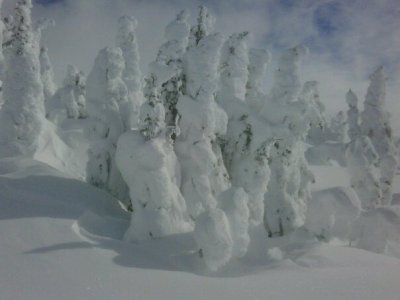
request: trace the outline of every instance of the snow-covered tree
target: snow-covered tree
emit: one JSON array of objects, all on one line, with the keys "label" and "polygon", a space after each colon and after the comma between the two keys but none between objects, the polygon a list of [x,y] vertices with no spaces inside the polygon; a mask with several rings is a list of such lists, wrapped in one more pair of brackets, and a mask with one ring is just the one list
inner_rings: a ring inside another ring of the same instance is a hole
[{"label": "snow-covered tree", "polygon": [[355,137],[347,146],[346,151],[347,166],[350,176],[351,186],[356,192],[364,209],[371,209],[381,204],[382,195],[375,165],[377,165],[379,157],[374,148],[369,138],[365,136],[360,135]]},{"label": "snow-covered tree", "polygon": [[359,122],[358,97],[357,99],[357,97],[352,90],[351,91],[350,89],[346,95],[346,101],[348,105],[349,108],[347,112],[347,121],[348,127],[347,134],[350,140],[355,140],[355,138],[361,135],[361,130]]},{"label": "snow-covered tree", "polygon": [[[14,25],[14,19],[13,15],[11,15],[4,17],[4,19],[2,21],[4,26],[3,29],[2,33],[3,43],[4,45],[8,44],[12,36],[12,29]],[[3,49],[2,49],[3,51],[5,50]]]},{"label": "snow-covered tree", "polygon": [[[227,167],[231,180],[233,186],[237,188],[241,186],[248,195],[248,206],[250,210],[250,223],[253,225],[261,224],[264,210],[263,196],[266,191],[269,177],[268,156],[268,146],[265,140],[265,125],[256,118],[250,108],[246,98],[249,79],[249,62],[247,44],[247,32],[231,35],[222,48],[222,53],[220,65],[220,83],[217,96],[217,100],[228,114],[228,129],[223,146],[223,151],[224,161]],[[253,78],[254,89],[257,89],[257,78]],[[262,75],[262,70],[258,70],[258,75]]]},{"label": "snow-covered tree", "polygon": [[40,49],[40,54],[39,58],[40,62],[40,68],[41,78],[43,85],[45,101],[45,104],[49,101],[54,94],[56,90],[56,86],[54,82],[54,75],[53,70],[50,59],[48,55],[48,51],[47,47],[42,46]]},{"label": "snow-covered tree", "polygon": [[130,113],[127,87],[122,79],[122,73],[124,69],[124,61],[121,49],[114,47],[108,47],[101,50],[97,56],[93,67],[87,79],[87,110],[89,116],[93,122],[89,130],[89,135],[92,141],[88,151],[89,155],[89,160],[87,166],[87,181],[94,185],[107,190],[119,199],[129,206],[129,201],[127,195],[127,188],[115,164],[115,153],[118,137],[129,128]]},{"label": "snow-covered tree", "polygon": [[185,87],[185,75],[183,69],[184,54],[185,54],[188,43],[190,28],[188,22],[189,14],[185,9],[177,15],[176,19],[168,24],[165,30],[165,36],[167,40],[160,48],[157,57],[157,61],[163,63],[176,69],[176,75],[166,82],[162,84],[161,92],[160,92],[162,101],[163,101],[166,113],[165,117],[166,125],[174,129],[177,124],[178,111],[176,107],[179,97],[183,94]]},{"label": "snow-covered tree", "polygon": [[8,37],[3,46],[6,64],[6,71],[4,75],[3,90],[3,94],[4,104],[1,111],[0,122],[1,123],[0,146],[2,155],[9,155],[22,154],[33,155],[39,146],[41,135],[45,126],[45,114],[43,88],[42,82],[40,76],[40,67],[38,47],[39,42],[32,29],[31,14],[32,4],[30,0],[22,0],[17,2],[15,9],[15,20],[12,25],[10,37]]},{"label": "snow-covered tree", "polygon": [[265,74],[267,66],[269,62],[270,58],[269,52],[263,49],[253,49],[255,48],[249,50],[248,80],[246,86],[246,101],[249,105],[254,111],[259,111],[263,104],[262,100],[265,96],[262,90],[262,80]]},{"label": "snow-covered tree", "polygon": [[363,134],[369,137],[375,149],[379,156],[380,180],[380,184],[383,196],[382,204],[390,204],[392,200],[393,186],[393,178],[394,178],[398,163],[398,157],[397,150],[394,144],[393,139],[389,115],[385,110],[385,98],[386,78],[382,67],[379,67],[370,77],[370,83],[364,103],[364,110],[361,115],[361,129]]},{"label": "snow-covered tree", "polygon": [[137,127],[137,120],[140,108],[143,101],[142,88],[142,75],[140,69],[140,60],[136,35],[135,31],[137,27],[137,22],[135,18],[128,16],[123,16],[118,19],[119,25],[116,41],[117,46],[122,50],[123,58],[124,56],[125,65],[122,77],[128,89],[129,95],[129,100],[131,103],[130,108],[132,109],[131,118],[129,121],[129,127]]},{"label": "snow-covered tree", "polygon": [[241,33],[231,35],[225,42],[221,50],[220,71],[220,81],[218,95],[217,94],[218,103],[223,107],[225,111],[228,111],[228,117],[232,117],[232,113],[229,112],[231,102],[236,100],[245,101],[246,91],[246,86],[248,79],[249,73],[248,71],[249,61],[247,44],[248,32],[243,32]]},{"label": "snow-covered tree", "polygon": [[343,111],[339,111],[331,120],[330,126],[330,130],[332,135],[332,139],[338,142],[343,143],[345,139],[346,133],[346,124],[347,126],[345,115]]},{"label": "snow-covered tree", "polygon": [[48,102],[46,102],[46,110],[47,112],[46,117],[54,123],[58,124],[62,123],[66,119],[79,119],[87,117],[85,96],[86,92],[86,79],[83,73],[75,67],[69,64],[67,68],[67,73],[62,85]]},{"label": "snow-covered tree", "polygon": [[165,132],[165,110],[163,105],[160,99],[159,92],[159,85],[157,77],[155,74],[151,74],[145,81],[144,95],[146,102],[141,106],[138,125],[138,129],[146,140],[150,140],[158,136],[163,132]]},{"label": "snow-covered tree", "polygon": [[133,211],[130,226],[125,235],[125,240],[136,241],[189,231],[193,228],[188,216],[185,201],[179,189],[180,183],[180,168],[170,139],[166,136],[165,115],[164,105],[161,101],[159,92],[162,84],[176,74],[167,72],[168,66],[155,62],[150,65],[150,74],[146,79],[144,94],[146,101],[141,107],[138,126],[139,130],[126,133],[119,139],[116,158],[118,166],[122,173],[124,180],[128,184]]},{"label": "snow-covered tree", "polygon": [[318,89],[318,82],[314,81],[309,81],[304,83],[302,90],[299,96],[299,101],[303,103],[308,107],[309,112],[310,124],[310,128],[308,132],[306,142],[312,145],[319,145],[326,141],[329,137],[328,123],[325,114],[325,105],[321,102]]},{"label": "snow-covered tree", "polygon": [[222,39],[219,35],[215,34],[202,38],[197,46],[192,48],[187,52],[185,68],[186,80],[185,94],[178,101],[177,108],[181,117],[179,124],[181,132],[176,141],[175,148],[182,167],[182,191],[188,207],[188,211],[192,218],[196,219],[199,214],[209,207],[215,207],[216,203],[215,196],[227,188],[226,173],[223,163],[217,156],[213,147],[218,147],[214,142],[217,135],[222,135],[226,133],[227,118],[226,113],[215,103],[214,96],[217,86],[217,69],[222,43]]},{"label": "snow-covered tree", "polygon": [[[1,46],[0,49],[0,88],[1,86],[1,80],[3,79],[3,75],[5,71],[5,64],[3,51],[3,47]],[[4,45],[3,44],[4,38],[4,32],[6,29],[6,27],[1,17],[0,19],[0,45]],[[2,8],[3,0],[0,0],[0,14],[2,10]]]},{"label": "snow-covered tree", "polygon": [[306,49],[302,47],[295,47],[284,52],[280,59],[278,67],[275,73],[273,86],[265,104],[261,111],[262,116],[270,129],[270,132],[266,132],[270,139],[274,141],[270,150],[269,165],[271,172],[271,176],[265,196],[265,203],[264,224],[269,236],[284,235],[304,224],[307,204],[309,185],[313,178],[307,167],[304,157],[304,150],[303,141],[308,132],[309,126],[309,106],[303,101],[297,101],[300,90],[299,65],[301,57],[306,53]]},{"label": "snow-covered tree", "polygon": [[[182,196],[179,189],[180,177],[178,162],[174,153],[172,146],[165,137],[165,131],[156,136],[149,138],[138,131],[131,131],[122,135],[118,142],[116,157],[116,161],[124,179],[128,186],[133,209],[130,226],[125,234],[124,239],[128,241],[138,241],[166,236],[172,234],[187,232],[193,230],[193,226],[189,219],[187,214],[185,201]],[[160,102],[160,108],[164,107]]]},{"label": "snow-covered tree", "polygon": [[369,137],[362,134],[359,122],[358,98],[350,89],[346,95],[346,101],[349,107],[347,112],[348,134],[350,141],[346,147],[346,158],[347,166],[350,176],[352,187],[356,192],[364,209],[370,209],[375,207],[381,203],[382,197],[382,193],[380,187],[379,179],[376,167],[378,164],[379,157],[374,148]]}]

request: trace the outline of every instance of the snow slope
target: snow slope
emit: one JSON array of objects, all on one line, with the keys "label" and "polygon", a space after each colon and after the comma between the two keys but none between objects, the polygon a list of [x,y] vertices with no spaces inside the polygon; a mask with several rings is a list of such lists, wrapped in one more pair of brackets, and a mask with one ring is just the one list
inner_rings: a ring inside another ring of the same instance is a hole
[{"label": "snow slope", "polygon": [[[230,264],[216,273],[209,273],[195,251],[195,244],[190,233],[136,244],[123,242],[121,238],[129,223],[129,216],[106,194],[77,180],[64,175],[43,163],[21,157],[0,160],[0,299],[11,300],[51,300],[94,299],[98,300],[125,299],[202,299],[327,299],[378,299],[400,299],[400,260],[352,248],[335,246],[319,243],[302,232],[290,237],[266,240],[263,228],[256,228],[251,232],[252,242],[247,256]],[[332,180],[330,188],[335,185]]]}]

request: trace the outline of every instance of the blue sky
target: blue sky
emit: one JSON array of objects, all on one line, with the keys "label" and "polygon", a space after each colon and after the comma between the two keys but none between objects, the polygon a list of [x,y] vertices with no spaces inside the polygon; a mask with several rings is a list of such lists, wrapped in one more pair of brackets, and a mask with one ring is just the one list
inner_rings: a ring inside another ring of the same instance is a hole
[{"label": "blue sky", "polygon": [[[143,68],[154,58],[158,47],[163,41],[163,29],[180,9],[187,8],[195,15],[197,6],[204,3],[217,17],[216,29],[227,35],[234,32],[248,30],[252,32],[251,46],[266,48],[272,53],[274,62],[282,49],[303,43],[311,50],[303,66],[304,80],[320,80],[321,98],[326,102],[328,109],[337,110],[344,107],[344,94],[350,88],[356,91],[360,99],[364,98],[368,82],[368,75],[380,65],[384,65],[388,76],[388,104],[391,111],[400,111],[400,102],[397,98],[400,93],[400,11],[399,0],[217,0],[36,0],[34,11],[35,18],[44,17],[55,19],[57,25],[43,34],[44,41],[48,46],[58,79],[62,78],[67,63],[77,64],[88,73],[98,50],[113,43],[116,27],[116,19],[123,14],[131,14],[139,20],[139,26],[137,31]],[[13,5],[16,0],[4,0],[5,11]],[[269,70],[274,68],[273,62]]]}]

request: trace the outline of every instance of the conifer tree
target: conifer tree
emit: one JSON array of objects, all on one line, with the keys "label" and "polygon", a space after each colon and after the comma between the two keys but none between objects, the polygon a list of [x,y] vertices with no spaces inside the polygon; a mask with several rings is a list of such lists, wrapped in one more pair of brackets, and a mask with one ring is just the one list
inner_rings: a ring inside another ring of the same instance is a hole
[{"label": "conifer tree", "polygon": [[67,68],[67,73],[62,85],[48,102],[46,102],[46,110],[47,112],[46,117],[54,123],[58,124],[62,123],[66,119],[81,119],[87,117],[85,96],[86,92],[86,79],[83,73],[75,67],[69,64]]},{"label": "conifer tree", "polygon": [[345,116],[343,111],[339,111],[331,120],[330,129],[332,135],[332,139],[338,142],[343,143],[345,139],[346,131],[346,123]]},{"label": "conifer tree", "polygon": [[142,86],[142,75],[140,69],[140,59],[136,35],[135,31],[137,27],[137,22],[135,18],[128,16],[123,16],[118,19],[119,25],[116,41],[116,45],[121,49],[125,63],[125,65],[122,77],[128,89],[128,95],[130,104],[127,108],[131,109],[129,122],[129,127],[137,127],[138,116],[141,104],[143,103]]},{"label": "conifer tree", "polygon": [[154,74],[150,74],[150,76],[145,79],[144,95],[146,102],[141,106],[138,125],[138,129],[143,136],[145,140],[150,140],[158,136],[163,132],[165,132],[165,112],[164,107],[160,99],[157,76]]},{"label": "conifer tree", "polygon": [[[3,51],[3,47],[1,46],[0,49],[0,88],[1,86],[1,81],[2,81],[5,70],[5,64]],[[3,45],[4,39],[4,32],[6,31],[6,27],[1,17],[0,19],[0,45],[2,45]],[[0,14],[2,10],[2,8],[3,0],[0,0]]]},{"label": "conifer tree", "polygon": [[168,24],[165,30],[165,36],[167,40],[160,48],[156,60],[169,66],[170,66],[176,70],[176,75],[169,80],[163,83],[161,88],[160,95],[161,100],[164,104],[165,112],[165,120],[166,124],[172,131],[176,131],[176,129],[178,114],[176,107],[179,97],[184,93],[185,86],[184,61],[184,57],[188,43],[190,28],[188,22],[189,14],[186,10],[182,10],[173,21]]},{"label": "conifer tree", "polygon": [[47,47],[42,46],[40,49],[40,54],[39,58],[40,62],[40,70],[42,83],[43,85],[45,101],[45,105],[53,96],[56,90],[56,87],[54,81],[54,75],[53,70],[50,59],[48,55],[48,51]]},{"label": "conifer tree", "polygon": [[197,23],[193,26],[192,26],[190,30],[189,43],[188,47],[191,48],[196,46],[199,44],[200,40],[209,35],[213,33],[214,29],[215,21],[215,17],[211,14],[209,13],[208,9],[204,6],[200,5],[198,14],[197,19]]},{"label": "conifer tree", "polygon": [[40,77],[40,73],[39,50],[37,46],[39,42],[32,29],[31,14],[32,4],[30,0],[19,0],[15,7],[15,17],[10,30],[10,35],[3,44],[6,64],[6,70],[4,75],[3,90],[3,94],[4,104],[1,111],[0,121],[1,125],[0,146],[2,155],[11,155],[20,154],[33,155],[40,146],[40,138],[45,126],[45,115],[43,87]]},{"label": "conifer tree", "polygon": [[125,234],[125,239],[131,241],[145,240],[193,230],[192,224],[189,220],[184,199],[179,189],[180,181],[180,168],[170,139],[166,136],[165,115],[164,106],[160,98],[160,89],[161,85],[175,75],[168,66],[160,62],[153,62],[150,66],[150,74],[145,81],[144,95],[146,102],[142,105],[139,116],[138,131],[128,132],[119,139],[116,158],[118,166],[122,173],[124,180],[128,184],[133,211],[130,226]]},{"label": "conifer tree", "polygon": [[371,209],[382,203],[382,194],[376,168],[379,157],[368,136],[363,136],[359,124],[359,114],[357,106],[358,102],[357,96],[350,90],[346,95],[346,101],[349,107],[347,114],[348,118],[348,134],[350,141],[346,147],[346,153],[347,167],[350,175],[351,187],[355,190],[364,209]]},{"label": "conifer tree", "polygon": [[364,110],[361,115],[361,126],[362,134],[369,137],[375,149],[379,156],[380,184],[383,196],[382,204],[390,204],[392,200],[393,186],[393,181],[398,163],[398,153],[393,141],[392,131],[391,127],[389,114],[385,110],[386,78],[382,67],[379,67],[370,77],[370,83],[364,103]]},{"label": "conifer tree", "polygon": [[266,97],[263,93],[261,86],[262,86],[262,80],[265,75],[266,69],[270,59],[270,55],[269,52],[263,49],[253,49],[255,48],[249,50],[248,80],[246,86],[246,101],[249,105],[251,109],[255,111],[259,111],[263,104],[262,99]]},{"label": "conifer tree", "polygon": [[346,101],[348,105],[347,117],[347,121],[348,127],[347,134],[350,140],[353,140],[357,137],[361,135],[361,131],[359,119],[358,100],[357,96],[356,96],[352,90],[349,90],[347,94],[346,95]]},{"label": "conifer tree", "polygon": [[309,107],[302,101],[298,101],[300,89],[299,66],[300,58],[306,53],[306,49],[302,47],[295,47],[284,52],[280,59],[278,67],[275,73],[273,86],[261,113],[271,131],[266,133],[273,142],[269,156],[271,175],[267,192],[265,196],[265,205],[264,224],[269,236],[284,235],[303,225],[305,220],[309,184],[312,180],[311,174],[308,170],[304,156],[304,149],[302,142],[309,129],[309,122],[303,114],[309,115]]},{"label": "conifer tree", "polygon": [[[255,118],[254,114],[250,108],[246,98],[247,92],[246,88],[249,82],[249,62],[247,44],[247,32],[231,35],[228,40],[224,43],[220,65],[220,82],[217,96],[217,100],[228,114],[228,129],[223,146],[223,157],[231,179],[232,184],[236,189],[241,186],[248,195],[247,202],[250,213],[250,224],[257,225],[262,222],[264,207],[263,198],[266,191],[269,178],[268,155],[268,145],[264,138],[264,124]],[[257,79],[253,76],[255,82],[251,82],[256,90],[257,88]],[[262,76],[262,70],[258,70],[258,76]]]},{"label": "conifer tree", "polygon": [[115,153],[118,137],[129,128],[130,109],[125,108],[129,105],[128,92],[127,88],[122,78],[122,73],[124,69],[124,62],[121,49],[114,47],[109,47],[101,50],[97,56],[93,68],[88,76],[87,85],[87,109],[89,117],[93,120],[89,133],[91,144],[88,151],[89,155],[89,160],[87,166],[87,181],[93,185],[107,190],[113,195],[129,206],[129,200],[127,192],[127,188],[115,164]]},{"label": "conifer tree", "polygon": [[227,118],[226,114],[216,103],[214,99],[214,93],[217,87],[217,69],[222,41],[220,35],[210,35],[203,38],[196,47],[191,48],[187,53],[185,71],[187,84],[185,94],[178,101],[177,109],[181,117],[179,124],[181,134],[177,139],[175,148],[182,167],[182,192],[187,203],[189,214],[194,219],[208,207],[216,205],[215,196],[227,188],[227,183],[223,180],[216,180],[224,171],[213,149],[213,142],[218,134],[222,136],[226,132]]}]

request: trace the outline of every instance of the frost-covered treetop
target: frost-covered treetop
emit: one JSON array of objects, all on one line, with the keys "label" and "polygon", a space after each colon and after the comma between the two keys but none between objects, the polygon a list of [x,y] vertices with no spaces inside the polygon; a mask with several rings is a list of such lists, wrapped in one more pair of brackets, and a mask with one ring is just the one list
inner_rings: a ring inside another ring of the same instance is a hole
[{"label": "frost-covered treetop", "polygon": [[217,86],[217,73],[218,63],[220,56],[220,51],[222,44],[222,36],[219,34],[213,34],[207,36],[200,41],[197,47],[191,49],[188,53],[187,59],[190,63],[187,64],[187,92],[194,100],[202,102],[207,102],[213,100],[210,96],[215,90]]},{"label": "frost-covered treetop", "polygon": [[140,58],[138,48],[135,32],[138,24],[137,20],[133,17],[124,15],[120,17],[118,21],[119,27],[116,39],[116,45],[121,48],[125,62],[125,68],[123,74],[123,78],[126,83],[128,88],[130,92],[135,93],[139,92],[141,88],[141,83],[142,75],[140,71],[139,62]]},{"label": "frost-covered treetop", "polygon": [[380,66],[369,78],[371,83],[367,91],[367,95],[365,99],[365,105],[369,105],[377,107],[383,107],[385,102],[385,98],[386,92],[385,93],[386,82],[386,78],[384,70],[382,66]]},{"label": "frost-covered treetop", "polygon": [[357,107],[358,105],[358,99],[354,92],[350,89],[346,94],[346,100],[347,104],[351,107]]},{"label": "frost-covered treetop", "polygon": [[182,58],[186,50],[188,44],[188,40],[190,29],[188,22],[189,14],[187,10],[182,10],[173,21],[168,24],[165,30],[165,37],[168,41],[161,46],[157,55],[156,61],[163,64],[168,65],[180,66],[182,63]]},{"label": "frost-covered treetop", "polygon": [[124,33],[129,35],[132,31],[136,30],[138,23],[137,21],[134,17],[125,15],[119,18],[118,21],[120,28],[120,33],[121,35]]},{"label": "frost-covered treetop", "polygon": [[82,72],[78,70],[75,66],[71,65],[68,65],[67,67],[67,71],[66,76],[63,81],[63,86],[74,86],[85,85],[85,80]]},{"label": "frost-covered treetop", "polygon": [[55,26],[55,21],[52,19],[43,18],[36,21],[33,26],[35,34],[37,35],[38,40],[40,40],[43,31],[50,27]]},{"label": "frost-covered treetop", "polygon": [[187,39],[188,33],[190,30],[188,27],[188,20],[190,16],[189,11],[187,10],[182,10],[176,17],[176,19],[169,23],[166,28],[165,31],[165,36],[167,40],[176,40],[178,41],[183,39]]},{"label": "frost-covered treetop", "polygon": [[289,49],[283,52],[279,60],[278,67],[274,74],[274,84],[271,93],[270,97],[272,101],[276,101],[285,103],[289,103],[295,101],[298,93],[301,87],[301,83],[299,77],[299,70],[301,58],[305,56],[308,52],[307,48],[301,45]]},{"label": "frost-covered treetop", "polygon": [[32,31],[32,22],[31,18],[32,0],[21,0],[16,4],[15,11],[15,18],[12,23],[11,36],[10,38],[4,46],[11,46],[14,50],[17,55],[23,55],[27,45],[33,46],[34,38]]},{"label": "frost-covered treetop", "polygon": [[121,49],[117,47],[106,47],[100,51],[95,60],[94,66],[88,77],[87,83],[88,91],[88,100],[95,102],[99,102],[108,101],[104,96],[108,87],[108,82],[121,76],[122,72],[124,68],[124,62]]},{"label": "frost-covered treetop", "polygon": [[247,43],[249,34],[246,30],[245,32],[232,34],[225,42],[221,51],[221,84],[219,96],[223,96],[223,98],[235,98],[244,101],[246,92],[246,86],[248,78],[248,69],[249,61]]},{"label": "frost-covered treetop", "polygon": [[210,34],[214,31],[215,20],[214,16],[210,14],[205,6],[199,6],[199,11],[197,19],[197,24],[192,27],[190,31],[190,35],[189,48],[198,45],[201,39]]}]

